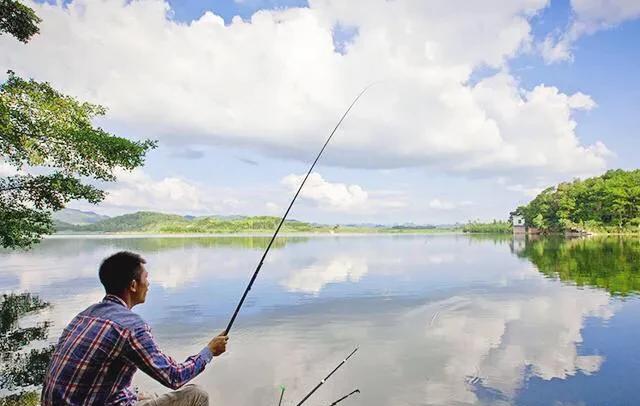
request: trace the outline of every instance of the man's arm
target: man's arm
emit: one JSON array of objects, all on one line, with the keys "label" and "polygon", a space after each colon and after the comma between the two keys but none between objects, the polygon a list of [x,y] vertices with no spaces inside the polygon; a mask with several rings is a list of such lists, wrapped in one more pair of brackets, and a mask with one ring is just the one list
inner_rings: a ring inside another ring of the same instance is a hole
[{"label": "man's arm", "polygon": [[137,330],[130,335],[129,340],[130,352],[127,357],[141,370],[159,382],[168,387],[173,389],[177,389],[184,385],[203,371],[207,363],[215,356],[219,355],[225,351],[227,336],[219,336],[213,339],[199,354],[189,357],[182,363],[178,363],[169,356],[165,355],[157,346],[152,336],[149,328],[145,326],[145,328]]}]

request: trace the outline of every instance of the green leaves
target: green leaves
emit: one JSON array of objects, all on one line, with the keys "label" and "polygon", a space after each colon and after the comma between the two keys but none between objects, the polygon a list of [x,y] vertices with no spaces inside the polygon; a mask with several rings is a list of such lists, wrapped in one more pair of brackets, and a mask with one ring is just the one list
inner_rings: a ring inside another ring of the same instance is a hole
[{"label": "green leaves", "polygon": [[0,246],[7,248],[27,248],[40,241],[42,235],[50,234],[54,232],[53,225],[50,214],[44,211],[40,211],[23,207],[0,206]]},{"label": "green leaves", "polygon": [[630,171],[612,170],[599,177],[560,184],[557,188],[546,189],[527,205],[519,208],[518,212],[524,215],[527,224],[545,231],[558,232],[576,229],[611,232],[639,232],[634,219],[640,217],[640,170]]},{"label": "green leaves", "polygon": [[34,34],[39,33],[38,23],[42,21],[35,13],[32,9],[14,0],[0,0],[0,34],[4,32],[8,33],[12,35],[22,42],[28,42]]},{"label": "green leaves", "polygon": [[111,135],[102,129],[93,127],[92,120],[105,114],[105,109],[101,106],[80,102],[74,98],[60,94],[47,83],[40,83],[33,80],[25,81],[9,71],[9,80],[0,86],[0,127],[3,131],[3,136],[0,140],[0,153],[10,162],[19,167],[23,165],[56,167],[68,174],[72,173],[108,181],[114,180],[113,170],[118,167],[130,170],[143,164],[145,153],[157,145],[154,141],[147,140],[139,142]]},{"label": "green leaves", "polygon": [[115,181],[114,171],[119,168],[131,170],[142,165],[147,152],[157,146],[152,140],[134,141],[115,136],[92,124],[92,120],[106,112],[102,106],[82,102],[58,92],[47,83],[40,83],[33,80],[26,81],[9,72],[9,79],[0,86],[0,155],[2,159],[20,169],[31,167],[51,168],[54,173],[36,176],[23,174],[0,179],[0,246],[12,248],[27,248],[39,240],[41,235],[53,233],[50,212],[62,209],[72,200],[83,199],[95,204],[104,199],[105,193],[94,186],[83,183],[82,178],[104,181]]}]

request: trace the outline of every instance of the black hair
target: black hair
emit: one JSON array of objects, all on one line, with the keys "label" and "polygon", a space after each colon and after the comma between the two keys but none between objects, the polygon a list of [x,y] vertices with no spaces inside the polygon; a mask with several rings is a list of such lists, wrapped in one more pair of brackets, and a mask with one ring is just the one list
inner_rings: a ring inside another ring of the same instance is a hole
[{"label": "black hair", "polygon": [[106,293],[111,294],[119,294],[125,291],[131,281],[140,279],[142,273],[142,269],[141,265],[146,263],[145,259],[138,254],[126,251],[122,251],[112,255],[102,261],[99,271],[99,278],[105,289]]}]

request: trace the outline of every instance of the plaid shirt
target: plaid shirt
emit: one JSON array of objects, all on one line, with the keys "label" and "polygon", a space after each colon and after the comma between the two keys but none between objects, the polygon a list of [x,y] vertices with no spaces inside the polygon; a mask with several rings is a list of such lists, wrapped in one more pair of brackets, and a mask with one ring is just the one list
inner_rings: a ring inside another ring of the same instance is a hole
[{"label": "plaid shirt", "polygon": [[136,404],[138,395],[130,389],[133,376],[138,368],[167,387],[177,389],[202,372],[213,356],[206,346],[198,355],[189,357],[184,363],[178,363],[159,350],[151,334],[149,326],[137,315],[128,308],[123,300],[113,295],[107,295],[101,302],[91,306],[76,316],[64,330],[54,352],[45,377],[41,400],[42,406],[81,405],[118,405],[127,406]]}]

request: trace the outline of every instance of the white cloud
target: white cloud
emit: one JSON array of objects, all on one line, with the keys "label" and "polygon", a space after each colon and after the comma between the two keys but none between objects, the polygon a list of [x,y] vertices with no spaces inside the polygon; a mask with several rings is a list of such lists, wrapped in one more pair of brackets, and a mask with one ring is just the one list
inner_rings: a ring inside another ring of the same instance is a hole
[{"label": "white cloud", "polygon": [[117,174],[118,182],[106,189],[108,193],[104,201],[104,205],[132,209],[140,209],[192,211],[203,211],[209,209],[207,205],[207,198],[202,189],[187,181],[176,177],[169,177],[159,180],[154,180],[139,169],[131,172],[121,171]]},{"label": "white cloud", "polygon": [[[318,173],[312,172],[301,191],[300,198],[314,204],[321,209],[328,211],[337,211],[362,214],[401,209],[407,207],[407,198],[405,194],[396,191],[380,190],[370,192],[355,184],[349,185],[342,183],[333,183],[326,180]],[[296,192],[305,176],[303,175],[290,174],[283,178],[281,183],[287,187],[292,195]]]},{"label": "white cloud", "polygon": [[[315,173],[311,173],[301,192],[301,197],[330,210],[345,210],[361,208],[367,203],[368,197],[368,193],[357,185],[348,185],[340,183],[331,183],[322,178],[321,174]],[[305,175],[299,175],[291,174],[282,179],[283,184],[293,191],[297,190]]]},{"label": "white cloud", "polygon": [[[445,0],[350,1],[312,0],[308,8],[256,12],[248,22],[237,18],[228,25],[210,11],[188,25],[168,19],[169,5],[159,0],[124,1],[76,0],[65,6],[30,3],[42,18],[41,34],[26,46],[7,36],[0,37],[0,70],[11,68],[21,74],[49,81],[66,92],[110,107],[105,125],[181,145],[219,143],[250,146],[269,154],[307,160],[316,150],[352,97],[367,84],[380,80],[358,104],[333,141],[324,163],[335,165],[384,168],[431,164],[444,170],[480,173],[517,170],[522,178],[531,172],[559,175],[600,172],[607,164],[601,149],[582,144],[576,134],[571,110],[586,107],[554,87],[523,88],[505,69],[505,62],[532,44],[529,19],[548,5],[548,0],[496,0],[468,3],[463,7]],[[332,32],[337,23],[358,29],[344,56],[333,49]],[[475,85],[468,84],[473,70],[487,64],[502,72]]]},{"label": "white cloud", "polygon": [[440,210],[454,210],[461,207],[468,206],[473,203],[469,201],[463,201],[458,203],[440,199],[436,198],[429,201],[428,206],[433,209]]},{"label": "white cloud", "polygon": [[640,2],[636,0],[572,0],[573,19],[567,31],[559,34],[549,34],[539,47],[543,56],[548,63],[571,60],[573,59],[572,49],[575,42],[583,36],[592,34],[598,31],[610,28],[620,23],[640,17]]},{"label": "white cloud", "polygon": [[571,4],[576,14],[578,20],[585,24],[589,24],[602,27],[617,24],[627,20],[640,17],[640,2],[633,0],[572,0]]},{"label": "white cloud", "polygon": [[284,210],[281,206],[273,202],[268,202],[265,204],[265,208],[268,214],[281,214]]},{"label": "white cloud", "polygon": [[528,197],[532,197],[532,198],[536,196],[544,190],[544,188],[538,187],[528,187],[524,185],[520,184],[513,184],[515,185],[510,185],[506,186],[506,189],[510,191],[521,193],[526,196]]},{"label": "white cloud", "polygon": [[[160,178],[154,178],[141,169],[130,171],[120,170],[116,171],[117,181],[113,183],[103,183],[98,186],[106,192],[106,197],[99,205],[99,211],[104,214],[117,215],[133,211],[143,210],[181,214],[205,215],[218,214],[249,214],[254,215],[263,213],[266,199],[264,190],[221,187],[216,187],[191,180],[175,176]],[[83,210],[96,210],[96,206],[82,201],[75,201],[70,204],[71,208]]]}]

